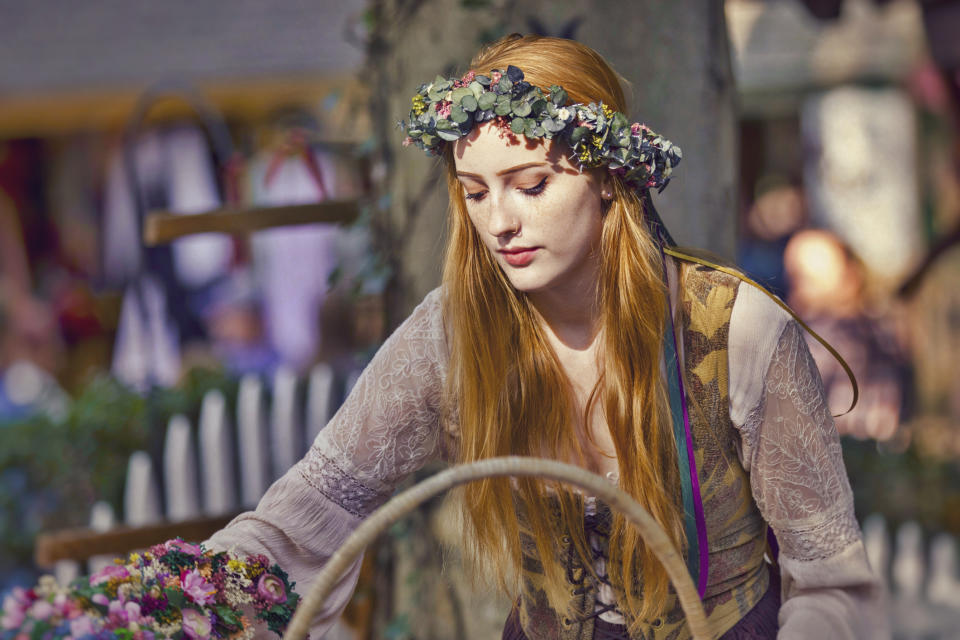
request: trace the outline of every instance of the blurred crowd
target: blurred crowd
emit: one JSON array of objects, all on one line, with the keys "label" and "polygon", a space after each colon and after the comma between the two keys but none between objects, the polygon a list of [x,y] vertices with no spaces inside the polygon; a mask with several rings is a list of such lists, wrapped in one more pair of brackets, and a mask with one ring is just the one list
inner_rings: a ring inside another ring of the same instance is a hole
[{"label": "blurred crowd", "polygon": [[[188,123],[166,123],[123,145],[114,137],[89,135],[57,140],[27,139],[0,142],[0,423],[16,420],[37,409],[56,412],[68,396],[96,375],[107,372],[135,390],[175,384],[191,366],[219,367],[234,375],[250,372],[271,377],[281,366],[301,374],[322,359],[339,372],[352,371],[383,336],[382,278],[365,272],[371,255],[364,230],[319,224],[275,228],[244,235],[198,234],[155,247],[144,246],[140,232],[144,211],[204,213],[222,206],[228,188],[203,130]],[[299,122],[297,126],[269,125],[239,132],[254,139],[236,182],[241,207],[253,208],[358,198],[364,189],[364,177],[355,151],[317,143]],[[125,151],[135,164],[136,186],[124,161]]]}]

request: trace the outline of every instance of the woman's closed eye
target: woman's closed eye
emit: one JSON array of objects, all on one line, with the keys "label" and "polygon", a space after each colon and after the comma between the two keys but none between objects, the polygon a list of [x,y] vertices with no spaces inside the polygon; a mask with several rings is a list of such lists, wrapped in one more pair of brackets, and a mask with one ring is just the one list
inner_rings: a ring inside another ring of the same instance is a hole
[{"label": "woman's closed eye", "polygon": [[540,195],[544,190],[547,184],[547,178],[545,175],[535,186],[528,188],[522,188],[519,190],[527,195],[534,196]]},{"label": "woman's closed eye", "polygon": [[[544,192],[548,179],[545,175],[535,186],[524,188],[519,186],[518,190],[522,193],[529,196],[537,196]],[[467,192],[463,196],[469,201],[478,202],[486,196],[488,190],[481,190],[483,191]]]}]

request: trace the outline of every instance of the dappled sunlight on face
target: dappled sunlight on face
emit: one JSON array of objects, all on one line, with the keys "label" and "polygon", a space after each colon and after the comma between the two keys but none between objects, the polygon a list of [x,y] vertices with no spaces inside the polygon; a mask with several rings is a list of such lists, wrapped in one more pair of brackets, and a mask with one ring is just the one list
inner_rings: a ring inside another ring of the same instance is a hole
[{"label": "dappled sunlight on face", "polygon": [[606,173],[601,171],[582,172],[567,156],[565,144],[541,140],[531,140],[491,123],[476,128],[454,145],[454,158],[458,177],[464,190],[467,211],[477,232],[513,285],[519,290],[531,293],[544,292],[580,291],[595,284],[599,258],[597,252],[602,226],[601,190],[608,188]]}]

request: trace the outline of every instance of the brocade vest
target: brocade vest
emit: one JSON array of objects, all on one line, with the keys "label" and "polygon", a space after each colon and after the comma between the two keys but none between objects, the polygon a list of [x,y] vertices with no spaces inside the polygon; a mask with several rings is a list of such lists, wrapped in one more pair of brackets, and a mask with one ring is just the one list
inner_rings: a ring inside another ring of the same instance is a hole
[{"label": "brocade vest", "polygon": [[[737,443],[740,436],[729,418],[728,373],[728,329],[739,282],[735,277],[702,266],[680,263],[685,272],[680,303],[684,369],[695,458],[705,516],[709,551],[709,575],[703,605],[716,638],[731,628],[758,603],[769,587],[769,574],[764,561],[766,525],[752,497],[749,479],[738,458]],[[570,549],[569,535],[562,538],[557,555],[547,561],[556,562],[570,584],[569,611],[557,612],[551,608],[544,589],[545,575],[538,553],[531,548],[529,536],[524,533],[522,590],[519,603],[520,623],[529,640],[592,640],[595,617],[590,616],[596,605],[597,587],[587,571],[576,565],[577,554]],[[641,623],[631,637],[635,640],[681,640],[692,637],[679,601],[671,587],[663,616]],[[676,508],[682,509],[679,494]]]}]

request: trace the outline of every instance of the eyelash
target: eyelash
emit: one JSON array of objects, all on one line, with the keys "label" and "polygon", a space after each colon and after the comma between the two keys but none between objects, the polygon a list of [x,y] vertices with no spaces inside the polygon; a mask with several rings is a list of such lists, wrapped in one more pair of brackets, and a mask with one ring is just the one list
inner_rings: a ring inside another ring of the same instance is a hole
[{"label": "eyelash", "polygon": [[[527,196],[535,197],[542,194],[547,184],[547,177],[543,177],[538,184],[530,188],[522,189],[524,188],[518,189]],[[477,202],[482,200],[486,193],[486,190],[474,193],[465,193],[465,199]]]}]

